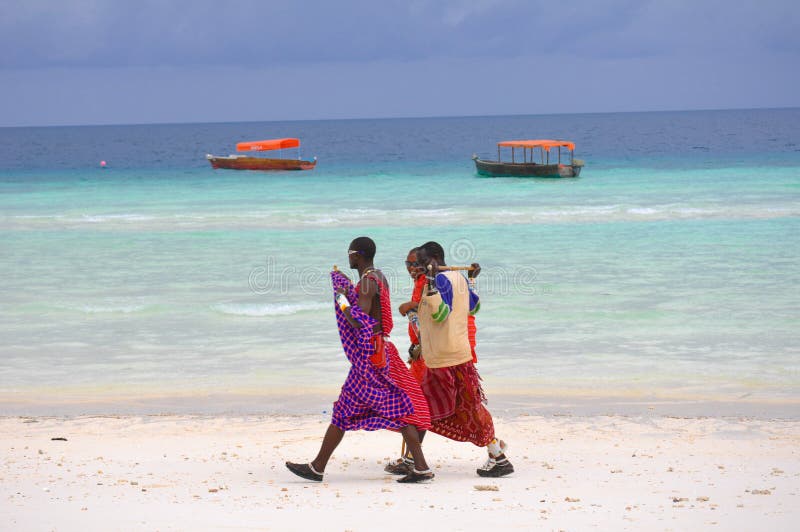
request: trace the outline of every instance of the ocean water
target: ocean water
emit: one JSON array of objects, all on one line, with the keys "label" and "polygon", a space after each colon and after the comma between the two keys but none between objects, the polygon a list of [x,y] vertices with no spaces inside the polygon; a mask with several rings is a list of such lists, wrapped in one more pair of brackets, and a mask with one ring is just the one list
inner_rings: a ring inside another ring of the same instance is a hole
[{"label": "ocean water", "polygon": [[[756,401],[792,404],[800,394],[800,109],[766,110],[83,127],[0,128],[0,414],[20,411],[32,402],[55,414],[74,401],[125,399],[133,410],[142,397],[188,398],[197,412],[208,408],[202,397],[254,397],[231,406],[238,411],[264,411],[264,397],[282,397],[270,410],[292,412],[296,403],[286,396],[316,394],[333,399],[347,371],[333,320],[328,274],[333,264],[346,265],[347,244],[356,236],[369,235],[378,243],[376,265],[388,273],[395,307],[408,298],[411,284],[402,265],[407,249],[431,239],[443,243],[450,264],[481,262],[482,310],[478,318],[479,367],[488,392],[597,399],[616,397],[698,401]],[[587,165],[578,179],[483,178],[475,174],[471,154],[495,154],[495,141],[514,138],[568,138]],[[204,154],[228,154],[239,140],[300,136],[303,157],[318,156],[318,167],[311,172],[267,173],[211,170]],[[394,339],[402,353],[408,347],[402,319],[397,313]]]}]

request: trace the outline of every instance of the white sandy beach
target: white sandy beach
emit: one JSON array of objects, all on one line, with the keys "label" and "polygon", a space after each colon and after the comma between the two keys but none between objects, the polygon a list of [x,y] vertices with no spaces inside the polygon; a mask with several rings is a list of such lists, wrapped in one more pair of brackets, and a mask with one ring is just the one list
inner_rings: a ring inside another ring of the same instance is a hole
[{"label": "white sandy beach", "polygon": [[347,434],[319,485],[303,481],[285,470],[284,461],[310,459],[315,454],[328,421],[327,416],[143,416],[47,418],[1,417],[3,458],[0,474],[0,513],[6,530],[401,530],[413,524],[414,529],[465,530],[792,530],[800,515],[800,421],[730,418],[664,417],[656,414],[631,416],[522,415],[495,419],[499,435],[509,443],[516,474],[503,479],[481,479],[473,471],[484,460],[484,451],[470,445],[451,442],[432,434],[425,440],[425,452],[437,475],[432,484],[400,485],[382,471],[385,461],[399,452],[400,436],[387,432]]}]

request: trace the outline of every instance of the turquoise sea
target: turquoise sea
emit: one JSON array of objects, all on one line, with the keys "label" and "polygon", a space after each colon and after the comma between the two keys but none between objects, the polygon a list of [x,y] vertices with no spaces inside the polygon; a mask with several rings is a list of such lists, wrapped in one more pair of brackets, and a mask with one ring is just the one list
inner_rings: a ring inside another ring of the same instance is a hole
[{"label": "turquoise sea", "polygon": [[[347,370],[333,319],[328,273],[333,264],[346,265],[347,243],[356,236],[369,235],[378,243],[377,265],[389,274],[395,307],[407,299],[411,286],[402,264],[408,249],[433,238],[443,244],[451,264],[480,261],[482,309],[478,319],[479,368],[488,394],[524,397],[762,403],[792,406],[800,397],[800,109],[245,123],[26,128],[0,128],[0,414],[172,410],[258,412],[320,411],[333,400]],[[586,165],[579,179],[484,178],[476,176],[470,155],[495,153],[495,141],[519,138],[568,138]],[[300,136],[303,157],[318,156],[318,167],[312,172],[266,173],[211,170],[204,154],[230,154],[236,141]],[[400,314],[393,337],[402,354],[408,346]],[[322,405],[292,399],[320,396]]]}]

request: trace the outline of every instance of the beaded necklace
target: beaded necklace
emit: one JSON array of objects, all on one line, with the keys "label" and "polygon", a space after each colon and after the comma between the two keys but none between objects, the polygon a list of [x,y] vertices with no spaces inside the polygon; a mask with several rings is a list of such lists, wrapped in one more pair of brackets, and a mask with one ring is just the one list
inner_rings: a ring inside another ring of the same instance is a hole
[{"label": "beaded necklace", "polygon": [[377,269],[373,267],[374,268],[367,268],[361,276],[360,279],[361,281],[370,274],[375,272],[378,270]]}]

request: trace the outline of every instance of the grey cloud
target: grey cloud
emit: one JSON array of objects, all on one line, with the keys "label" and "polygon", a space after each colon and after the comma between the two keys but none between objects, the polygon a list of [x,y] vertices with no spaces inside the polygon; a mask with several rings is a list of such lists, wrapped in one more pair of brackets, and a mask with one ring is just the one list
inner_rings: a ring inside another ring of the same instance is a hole
[{"label": "grey cloud", "polygon": [[548,53],[570,54],[581,58],[637,58],[698,51],[725,54],[741,49],[798,51],[800,42],[796,31],[800,2],[772,0],[740,4],[715,0],[682,1],[578,0],[560,2],[514,0],[362,1],[356,0],[289,2],[241,0],[222,3],[203,0],[120,2],[97,0],[10,0],[0,5],[0,68],[174,66],[237,65],[264,68],[284,65],[382,61],[415,61],[440,58],[504,59]]}]

